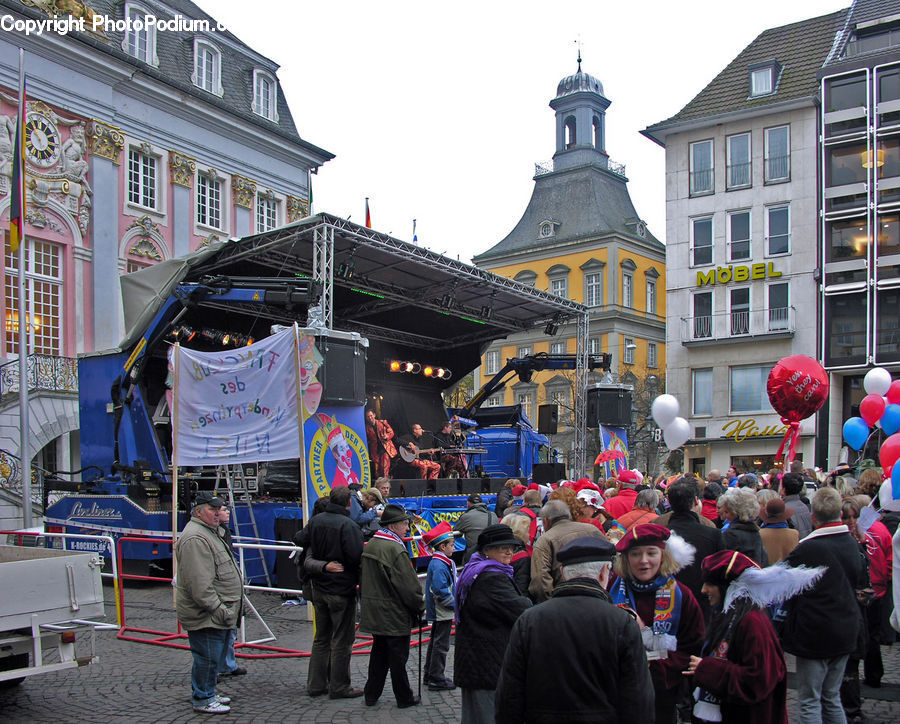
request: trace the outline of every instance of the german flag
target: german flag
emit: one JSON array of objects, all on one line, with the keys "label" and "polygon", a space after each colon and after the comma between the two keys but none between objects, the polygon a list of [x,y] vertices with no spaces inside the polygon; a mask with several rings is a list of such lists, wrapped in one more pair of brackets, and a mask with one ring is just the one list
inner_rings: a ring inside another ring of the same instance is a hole
[{"label": "german flag", "polygon": [[11,191],[10,220],[10,248],[12,252],[16,252],[24,235],[25,210],[25,179],[26,175],[25,158],[25,111],[26,105],[25,86],[23,81],[18,107],[13,164]]}]

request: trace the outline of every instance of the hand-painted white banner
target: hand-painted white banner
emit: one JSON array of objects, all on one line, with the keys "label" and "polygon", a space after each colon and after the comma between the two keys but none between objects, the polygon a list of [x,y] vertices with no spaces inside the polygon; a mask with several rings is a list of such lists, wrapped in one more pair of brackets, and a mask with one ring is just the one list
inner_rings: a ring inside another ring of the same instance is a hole
[{"label": "hand-painted white banner", "polygon": [[301,457],[297,413],[297,363],[295,351],[295,329],[288,329],[249,346],[210,354],[177,347],[170,349],[170,363],[177,352],[176,376],[174,388],[177,428],[173,430],[173,447],[176,465],[214,465]]}]

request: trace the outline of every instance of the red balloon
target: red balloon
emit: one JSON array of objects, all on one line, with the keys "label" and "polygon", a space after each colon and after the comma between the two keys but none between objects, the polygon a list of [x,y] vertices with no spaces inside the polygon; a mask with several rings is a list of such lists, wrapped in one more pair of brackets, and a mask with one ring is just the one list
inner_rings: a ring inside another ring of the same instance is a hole
[{"label": "red balloon", "polygon": [[879,457],[883,470],[886,471],[893,466],[900,456],[900,433],[895,433],[887,438],[882,444],[879,453]]},{"label": "red balloon", "polygon": [[900,380],[894,380],[890,386],[886,394],[888,404],[900,404]]},{"label": "red balloon", "polygon": [[773,408],[788,422],[797,422],[812,415],[822,406],[829,394],[829,383],[827,373],[817,361],[805,355],[792,355],[781,360],[774,366],[767,379],[767,393]]},{"label": "red balloon", "polygon": [[871,427],[883,416],[886,406],[884,399],[881,395],[873,394],[869,394],[860,402],[860,417]]}]

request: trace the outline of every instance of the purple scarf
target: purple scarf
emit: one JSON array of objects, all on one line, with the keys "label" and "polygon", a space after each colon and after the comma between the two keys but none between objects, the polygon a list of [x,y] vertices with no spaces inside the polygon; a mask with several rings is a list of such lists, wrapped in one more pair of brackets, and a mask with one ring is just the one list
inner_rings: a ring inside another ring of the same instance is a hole
[{"label": "purple scarf", "polygon": [[476,579],[482,572],[491,571],[502,573],[513,579],[513,569],[511,565],[507,565],[486,557],[476,552],[462,570],[456,585],[456,596],[455,611],[456,623],[459,623],[459,618],[462,607]]}]

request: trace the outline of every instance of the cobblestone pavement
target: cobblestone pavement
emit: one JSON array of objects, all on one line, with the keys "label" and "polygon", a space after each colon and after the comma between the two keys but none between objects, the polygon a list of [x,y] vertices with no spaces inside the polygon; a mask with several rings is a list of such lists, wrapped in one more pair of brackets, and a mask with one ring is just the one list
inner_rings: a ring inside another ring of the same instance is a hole
[{"label": "cobblestone pavement", "polygon": [[[97,648],[101,661],[93,666],[28,678],[19,686],[0,691],[0,720],[7,722],[89,722],[98,724],[110,722],[182,722],[210,720],[210,715],[195,714],[189,705],[191,656],[188,651],[120,640],[113,631],[97,633]],[[361,699],[339,700],[306,697],[307,658],[241,659],[239,663],[250,671],[246,676],[222,679],[218,691],[233,698],[230,720],[242,722],[389,722],[395,724],[460,721],[460,691],[432,692],[423,687],[421,707],[397,710],[388,682],[384,695],[375,707],[366,707]],[[306,620],[306,606],[286,606],[279,595],[254,591],[249,597],[278,639],[269,645],[309,651],[312,638],[312,624]],[[131,584],[125,590],[126,623],[129,627],[169,631],[176,630],[171,588],[164,584]],[[882,689],[863,688],[864,710],[871,722],[900,722],[900,643],[890,648],[883,648],[886,671]],[[368,655],[353,655],[351,667],[353,685],[361,687],[365,683]],[[413,646],[408,667],[411,683],[416,688],[418,652]],[[106,586],[107,619],[115,621],[112,587]],[[248,619],[248,638],[262,637],[263,629],[252,619]],[[792,722],[797,717],[796,693],[789,689],[789,709]],[[452,675],[452,649],[448,662],[448,675]],[[795,669],[789,656],[789,669]]]}]

